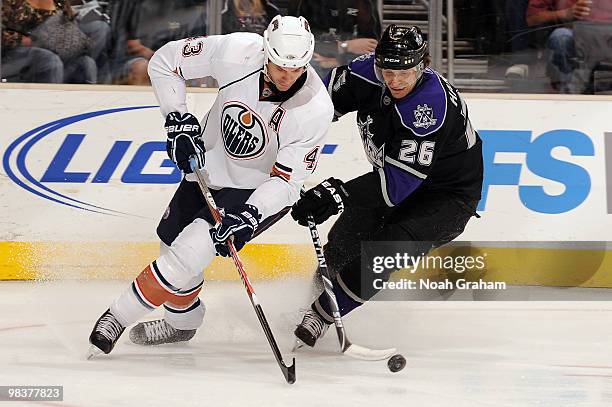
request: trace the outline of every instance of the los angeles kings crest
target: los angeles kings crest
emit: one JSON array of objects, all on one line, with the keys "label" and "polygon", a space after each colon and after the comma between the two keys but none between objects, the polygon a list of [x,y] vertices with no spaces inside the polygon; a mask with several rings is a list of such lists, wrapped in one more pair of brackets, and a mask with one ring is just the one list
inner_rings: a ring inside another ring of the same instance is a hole
[{"label": "los angeles kings crest", "polygon": [[225,105],[222,111],[222,134],[225,149],[228,155],[235,159],[251,159],[260,156],[264,150],[268,139],[266,127],[260,117],[245,105],[238,102],[230,102]]}]

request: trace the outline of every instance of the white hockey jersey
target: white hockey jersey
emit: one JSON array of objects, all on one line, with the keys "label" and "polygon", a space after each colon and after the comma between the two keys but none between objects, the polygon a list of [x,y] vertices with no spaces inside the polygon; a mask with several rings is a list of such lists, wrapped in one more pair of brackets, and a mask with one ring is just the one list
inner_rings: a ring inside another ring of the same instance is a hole
[{"label": "white hockey jersey", "polygon": [[308,66],[306,82],[293,96],[282,102],[260,101],[260,78],[264,62],[263,37],[252,33],[232,33],[234,34],[191,38],[170,42],[158,50],[150,61],[148,71],[163,117],[172,111],[187,112],[185,80],[210,76],[219,82],[219,91],[213,106],[201,121],[205,148],[205,171],[207,184],[215,190],[226,187],[255,190],[247,202],[257,207],[264,219],[299,200],[299,192],[305,180],[315,169],[334,111],[332,102],[321,80],[312,68]]}]

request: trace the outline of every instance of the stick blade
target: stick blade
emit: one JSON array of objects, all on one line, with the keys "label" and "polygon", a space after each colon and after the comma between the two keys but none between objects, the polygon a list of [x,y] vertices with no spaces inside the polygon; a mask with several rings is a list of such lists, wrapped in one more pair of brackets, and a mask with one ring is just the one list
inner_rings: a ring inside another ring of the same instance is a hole
[{"label": "stick blade", "polygon": [[380,349],[372,349],[361,346],[356,344],[352,344],[343,351],[343,354],[357,359],[371,361],[385,360],[396,354],[397,350],[396,348]]},{"label": "stick blade", "polygon": [[283,363],[282,362],[282,367],[283,373],[288,384],[292,384],[295,383],[296,379],[295,366],[295,358],[293,358],[291,366],[287,366]]}]

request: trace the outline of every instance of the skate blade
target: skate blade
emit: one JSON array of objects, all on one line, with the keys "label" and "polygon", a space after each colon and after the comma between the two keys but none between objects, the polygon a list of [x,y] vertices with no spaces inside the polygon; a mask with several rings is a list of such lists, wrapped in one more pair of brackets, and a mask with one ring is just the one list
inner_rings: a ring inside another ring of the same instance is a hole
[{"label": "skate blade", "polygon": [[305,345],[303,342],[296,338],[294,344],[294,345],[292,349],[293,354],[294,353],[305,346]]},{"label": "skate blade", "polygon": [[90,347],[86,355],[87,360],[90,360],[95,357],[103,353],[103,351],[93,345],[90,345]]}]

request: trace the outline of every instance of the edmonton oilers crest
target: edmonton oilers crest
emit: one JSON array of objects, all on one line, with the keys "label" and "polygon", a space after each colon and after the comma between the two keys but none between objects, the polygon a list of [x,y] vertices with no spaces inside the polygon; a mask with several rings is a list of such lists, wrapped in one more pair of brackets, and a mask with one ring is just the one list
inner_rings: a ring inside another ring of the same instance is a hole
[{"label": "edmonton oilers crest", "polygon": [[238,102],[230,102],[225,105],[222,112],[222,134],[226,151],[233,159],[250,159],[255,158],[263,153],[267,140],[266,127],[261,119],[252,111],[246,106]]}]

